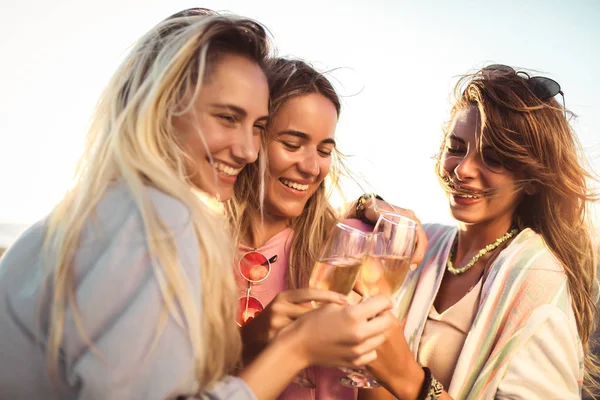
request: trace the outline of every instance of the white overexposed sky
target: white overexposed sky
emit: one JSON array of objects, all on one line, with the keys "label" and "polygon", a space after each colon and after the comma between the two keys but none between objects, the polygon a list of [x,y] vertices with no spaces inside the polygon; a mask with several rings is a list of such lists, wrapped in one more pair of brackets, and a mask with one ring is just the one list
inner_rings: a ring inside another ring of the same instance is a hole
[{"label": "white overexposed sky", "polygon": [[[30,223],[45,215],[65,191],[97,98],[130,44],[164,17],[185,8],[198,6],[230,11],[259,20],[270,29],[281,55],[293,55],[314,63],[319,69],[338,69],[330,75],[343,96],[343,109],[336,136],[341,150],[350,156],[351,167],[365,178],[374,191],[396,204],[413,209],[422,220],[449,222],[446,200],[434,177],[432,157],[439,148],[442,124],[448,119],[449,95],[457,76],[489,63],[503,63],[536,70],[561,83],[567,106],[579,116],[574,126],[597,172],[600,168],[600,0],[507,0],[502,2],[485,0],[359,1],[269,1],[105,0],[99,1],[77,0],[0,0],[0,188],[0,222]],[[354,185],[344,187],[348,198],[355,198],[362,190]]]}]

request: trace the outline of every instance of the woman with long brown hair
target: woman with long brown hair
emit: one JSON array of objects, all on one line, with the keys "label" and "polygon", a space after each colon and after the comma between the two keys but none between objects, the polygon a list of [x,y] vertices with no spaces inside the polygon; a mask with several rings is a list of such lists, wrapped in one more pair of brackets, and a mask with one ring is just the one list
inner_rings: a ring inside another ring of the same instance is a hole
[{"label": "woman with long brown hair", "polygon": [[[325,75],[304,61],[292,59],[274,58],[267,63],[266,70],[271,95],[270,118],[265,137],[265,172],[261,168],[261,162],[250,165],[240,175],[230,209],[233,221],[239,232],[239,251],[241,259],[262,267],[263,274],[255,277],[246,277],[240,264],[235,268],[240,297],[237,321],[242,327],[242,336],[245,356],[250,359],[284,328],[297,318],[312,309],[304,304],[310,301],[322,301],[317,291],[307,288],[311,271],[330,231],[344,216],[332,206],[329,200],[332,191],[339,190],[338,180],[345,169],[342,158],[336,146],[335,131],[341,108],[341,103],[337,93]],[[307,370],[302,378],[303,385],[291,384],[279,399],[356,399],[356,390],[340,385],[339,380],[344,374],[336,368],[325,368],[316,364]],[[371,230],[370,226],[358,220],[347,221],[347,223],[364,230]],[[264,175],[264,188],[257,190],[256,183]],[[260,202],[260,191],[264,190],[264,207]],[[377,216],[370,208],[368,217],[372,218]],[[423,239],[419,246],[424,247]]]},{"label": "woman with long brown hair", "polygon": [[[266,159],[266,171],[262,172],[259,163],[249,166],[241,175],[235,189],[233,215],[238,226],[240,258],[259,257],[271,260],[269,275],[258,284],[252,286],[251,297],[245,296],[248,284],[240,268],[236,268],[241,303],[237,320],[242,327],[244,350],[249,357],[262,349],[277,332],[297,317],[310,309],[302,306],[305,302],[317,300],[314,290],[306,289],[311,270],[331,228],[339,221],[339,217],[329,202],[328,195],[337,185],[340,162],[335,143],[335,131],[341,106],[339,97],[327,78],[307,63],[300,60],[275,58],[268,61],[265,68],[270,88],[270,118],[265,137],[265,151],[260,155]],[[316,388],[305,388],[292,383],[279,399],[328,398],[355,398],[355,391],[325,382],[327,374],[313,367],[306,371],[306,379],[314,383]],[[259,203],[259,193],[254,186],[264,175],[264,206]],[[256,315],[265,305],[267,310]]]},{"label": "woman with long brown hair", "polygon": [[[567,118],[567,111],[554,97],[563,94],[557,81],[544,77],[539,77],[502,65],[491,65],[461,79],[456,88],[456,99],[440,150],[436,170],[457,226],[426,225],[428,248],[422,264],[408,279],[403,303],[398,306],[400,321],[395,332],[378,351],[379,357],[369,368],[397,399],[520,399],[543,398],[580,399],[584,379],[592,389],[596,385],[592,376],[599,371],[588,348],[594,325],[596,282],[596,260],[591,239],[587,208],[596,197],[588,183],[594,177],[585,166],[580,146]],[[364,392],[364,398],[386,398],[389,394],[380,390]]]}]

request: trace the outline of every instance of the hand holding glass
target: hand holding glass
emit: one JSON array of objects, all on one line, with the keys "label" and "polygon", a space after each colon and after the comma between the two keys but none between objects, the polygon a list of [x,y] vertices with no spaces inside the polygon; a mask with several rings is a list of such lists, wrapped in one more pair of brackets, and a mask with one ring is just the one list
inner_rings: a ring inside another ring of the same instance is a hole
[{"label": "hand holding glass", "polygon": [[[379,217],[369,241],[366,256],[362,264],[357,282],[357,286],[365,297],[381,294],[385,294],[391,298],[398,292],[404,282],[410,267],[410,263],[416,240],[416,222],[399,214],[384,212]],[[342,369],[349,374],[340,380],[342,385],[355,388],[361,388],[365,389],[379,387],[379,383],[364,369]]]},{"label": "hand holding glass", "polygon": [[[345,295],[349,295],[353,288],[360,270],[361,265],[366,253],[368,235],[361,231],[345,224],[338,223],[332,231],[314,267],[310,278],[309,287],[333,291]],[[302,387],[313,388],[316,387],[304,371],[295,378],[294,382]],[[313,302],[313,307],[319,307],[317,303]]]}]

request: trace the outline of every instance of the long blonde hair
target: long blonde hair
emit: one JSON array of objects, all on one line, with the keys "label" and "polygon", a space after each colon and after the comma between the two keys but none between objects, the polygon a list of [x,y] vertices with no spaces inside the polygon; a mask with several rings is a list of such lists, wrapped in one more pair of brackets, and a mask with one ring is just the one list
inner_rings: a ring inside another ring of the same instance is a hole
[{"label": "long blonde hair", "polygon": [[[597,179],[588,166],[577,138],[566,117],[567,112],[556,100],[540,89],[538,80],[530,80],[528,75],[516,72],[509,67],[500,66],[500,70],[496,73],[487,68],[461,78],[455,88],[456,100],[451,111],[452,117],[460,110],[473,105],[478,109],[481,123],[481,134],[478,141],[479,148],[485,143],[498,153],[505,167],[526,176],[520,185],[533,184],[537,190],[533,195],[525,196],[517,208],[513,223],[518,229],[530,228],[541,235],[555,256],[562,262],[567,278],[578,330],[586,355],[586,379],[589,383],[588,387],[598,388],[592,376],[597,376],[599,369],[589,349],[590,338],[595,326],[595,299],[597,291],[596,268],[596,256],[591,236],[589,208],[591,201],[598,201],[598,195],[590,188],[589,181]],[[451,190],[440,166],[441,158],[438,157],[436,169],[440,181],[446,189]],[[445,141],[442,141],[441,155]]]},{"label": "long blonde hair", "polygon": [[[91,347],[75,297],[73,283],[73,258],[77,250],[83,226],[93,216],[95,207],[111,184],[118,182],[127,187],[139,209],[146,233],[150,259],[158,260],[153,266],[164,303],[162,322],[170,315],[186,333],[191,343],[197,380],[202,386],[210,386],[238,364],[242,344],[235,322],[236,291],[230,268],[233,257],[233,247],[229,231],[224,228],[223,217],[209,209],[185,173],[186,157],[173,126],[173,117],[190,108],[189,93],[194,99],[202,88],[203,82],[222,54],[233,53],[245,56],[262,66],[269,51],[269,41],[263,28],[254,21],[230,15],[219,15],[207,9],[190,9],[174,15],[161,22],[138,41],[111,79],[98,104],[86,140],[85,149],[76,170],[74,184],[50,215],[45,244],[46,249],[52,249],[57,258],[51,277],[54,288],[51,307],[51,324],[49,328],[48,365],[53,376],[57,377],[57,367],[67,308],[72,309],[79,333]],[[176,245],[165,224],[154,209],[146,189],[149,185],[178,200],[189,209],[198,240],[202,299],[195,298],[177,255]],[[157,339],[161,329],[157,326]]]},{"label": "long blonde hair", "polygon": [[[333,150],[330,171],[326,179],[309,199],[301,215],[290,222],[295,234],[291,244],[286,277],[286,286],[291,289],[306,286],[315,263],[331,229],[340,218],[328,200],[333,191],[341,191],[339,185],[340,177],[350,173],[343,162],[344,155],[336,149]],[[332,102],[339,116],[341,109],[341,102],[334,88],[326,77],[304,61],[281,58],[273,58],[267,61],[265,71],[269,82],[271,123],[277,117],[277,113],[286,102],[293,98],[314,93],[320,94]],[[238,243],[251,232],[252,217],[258,212],[262,213],[262,200],[265,188],[259,185],[260,176],[264,176],[267,161],[264,156],[258,163],[242,172],[236,182],[232,219],[239,232]],[[272,139],[268,128],[263,145]]]}]

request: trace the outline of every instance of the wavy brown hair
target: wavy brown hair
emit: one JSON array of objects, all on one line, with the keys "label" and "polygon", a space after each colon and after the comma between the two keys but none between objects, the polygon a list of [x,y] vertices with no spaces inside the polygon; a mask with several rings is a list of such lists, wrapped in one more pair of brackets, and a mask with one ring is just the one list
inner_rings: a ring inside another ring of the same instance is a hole
[{"label": "wavy brown hair", "polygon": [[[234,249],[224,218],[209,208],[185,171],[187,157],[173,123],[174,117],[185,112],[202,89],[204,82],[223,54],[243,55],[261,66],[269,52],[269,42],[264,28],[254,21],[231,15],[221,15],[205,9],[190,9],[174,15],[161,22],[139,40],[114,74],[107,86],[96,109],[86,140],[85,149],[75,173],[74,185],[51,213],[46,238],[46,249],[57,253],[57,258],[50,277],[54,288],[51,306],[51,322],[48,335],[48,362],[51,374],[56,378],[64,328],[71,311],[80,334],[91,346],[75,296],[73,262],[86,221],[94,217],[94,209],[110,186],[118,182],[127,187],[139,209],[146,235],[150,259],[159,260],[152,266],[159,285],[164,307],[161,321],[157,321],[156,338],[160,335],[167,317],[172,317],[186,334],[190,342],[197,381],[203,386],[210,386],[238,365],[241,353],[241,342],[238,329],[232,322],[235,318],[236,290],[230,267]],[[190,218],[197,236],[200,256],[198,260],[202,298],[198,298],[190,288],[189,280],[180,265],[173,236],[154,208],[146,189],[149,185],[181,202],[190,212]]]},{"label": "wavy brown hair", "polygon": [[[333,190],[339,190],[339,180],[346,168],[343,162],[343,155],[335,148],[332,155],[332,163],[328,177],[308,200],[303,213],[291,221],[291,226],[295,232],[290,251],[286,284],[288,288],[302,287],[307,285],[313,267],[331,229],[340,219],[328,200]],[[266,63],[265,72],[268,79],[270,91],[270,115],[271,121],[277,118],[278,112],[285,103],[293,98],[316,93],[320,94],[332,102],[339,117],[341,109],[341,103],[339,97],[331,83],[324,75],[309,64],[301,60],[281,58],[272,58]],[[238,242],[251,233],[251,219],[258,212],[262,213],[262,201],[265,189],[259,185],[261,170],[266,171],[264,157],[241,173],[236,181],[234,207],[231,207],[234,222],[239,230]],[[272,132],[268,129],[264,138],[263,149],[272,138]],[[260,152],[265,155],[265,151]]]},{"label": "wavy brown hair", "polygon": [[[455,101],[451,110],[451,120],[458,111],[472,106],[477,108],[480,116],[481,132],[478,141],[478,150],[485,144],[492,147],[499,155],[504,167],[525,177],[521,182],[521,186],[529,184],[534,185],[536,192],[523,198],[516,210],[512,224],[519,229],[530,228],[541,235],[550,249],[561,262],[566,274],[578,331],[586,356],[585,364],[588,388],[598,389],[594,376],[598,376],[598,367],[589,345],[595,325],[595,302],[597,294],[596,265],[597,257],[592,240],[589,210],[590,203],[598,200],[598,194],[593,191],[590,182],[598,179],[586,161],[580,144],[566,117],[569,113],[552,97],[540,96],[540,91],[527,75],[508,68],[492,74],[486,67],[473,74],[462,77],[455,87]],[[436,170],[439,180],[448,192],[454,189],[440,168],[441,159],[438,155]],[[445,136],[449,134],[449,123],[445,131]],[[443,153],[444,139],[439,155]]]}]

